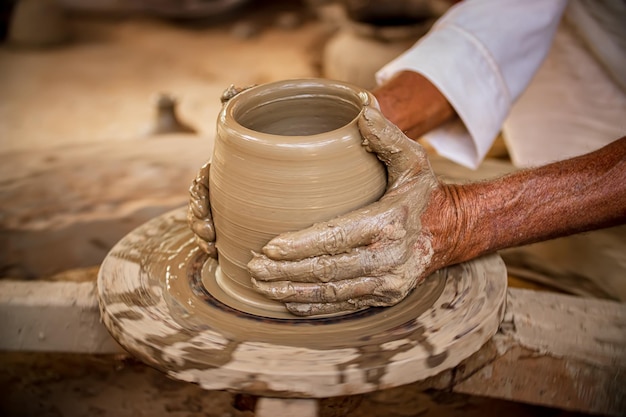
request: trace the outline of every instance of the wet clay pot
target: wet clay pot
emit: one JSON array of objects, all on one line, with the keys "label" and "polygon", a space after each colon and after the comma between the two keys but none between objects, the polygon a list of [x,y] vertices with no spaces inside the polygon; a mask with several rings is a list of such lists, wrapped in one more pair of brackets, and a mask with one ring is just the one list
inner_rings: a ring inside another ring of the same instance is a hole
[{"label": "wet clay pot", "polygon": [[221,271],[215,275],[221,289],[239,302],[272,311],[285,311],[283,304],[270,301],[253,290],[246,266],[254,251],[259,252],[270,239],[283,232],[303,229],[317,222],[325,221],[380,199],[386,185],[386,170],[374,154],[368,153],[361,145],[362,139],[356,122],[364,106],[376,101],[367,91],[348,84],[319,79],[281,81],[254,87],[241,92],[225,104],[218,118],[216,139],[210,177],[210,198],[216,233],[216,244]]}]

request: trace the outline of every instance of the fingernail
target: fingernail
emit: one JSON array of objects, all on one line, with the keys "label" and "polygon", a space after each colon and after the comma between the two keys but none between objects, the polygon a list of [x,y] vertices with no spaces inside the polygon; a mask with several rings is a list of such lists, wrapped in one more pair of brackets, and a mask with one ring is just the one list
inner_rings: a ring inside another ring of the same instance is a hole
[{"label": "fingernail", "polygon": [[253,277],[262,280],[266,280],[271,277],[271,273],[267,264],[268,262],[267,258],[259,256],[260,257],[254,257],[247,265],[248,270]]},{"label": "fingernail", "polygon": [[279,244],[275,242],[273,243],[269,243],[265,246],[264,246],[262,250],[265,255],[270,258],[275,259],[279,259],[284,257],[287,253],[285,249]]},{"label": "fingernail", "polygon": [[309,316],[313,314],[314,314],[313,309],[311,304],[291,303],[286,303],[286,308],[293,314],[299,316]]}]

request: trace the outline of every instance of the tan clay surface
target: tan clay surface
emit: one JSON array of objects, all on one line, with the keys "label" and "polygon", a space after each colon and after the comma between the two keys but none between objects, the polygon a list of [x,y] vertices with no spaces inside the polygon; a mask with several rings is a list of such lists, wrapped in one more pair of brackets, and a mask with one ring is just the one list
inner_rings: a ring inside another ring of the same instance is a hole
[{"label": "tan clay surface", "polygon": [[210,279],[218,264],[200,250],[187,226],[184,207],[153,220],[137,229],[117,244],[103,264],[98,278],[98,290],[104,322],[114,337],[135,356],[178,379],[195,382],[207,389],[228,389],[263,395],[290,397],[326,397],[359,393],[405,384],[428,377],[454,366],[477,350],[496,332],[504,311],[506,287],[506,269],[498,256],[492,256],[440,271],[429,279],[402,303],[387,309],[368,310],[336,318],[293,321],[258,317],[239,312],[213,299],[201,283]]},{"label": "tan clay surface", "polygon": [[222,278],[219,282],[222,289],[241,301],[243,307],[253,304],[271,311],[285,312],[283,304],[268,300],[252,288],[247,266],[254,252],[258,253],[269,240],[283,232],[299,230],[348,212],[378,200],[386,187],[386,171],[381,162],[361,146],[362,138],[356,123],[363,108],[376,100],[364,90],[342,83],[319,79],[281,80],[249,89],[229,100],[218,118],[216,141],[210,170],[209,187],[211,211],[215,225],[216,243]]}]

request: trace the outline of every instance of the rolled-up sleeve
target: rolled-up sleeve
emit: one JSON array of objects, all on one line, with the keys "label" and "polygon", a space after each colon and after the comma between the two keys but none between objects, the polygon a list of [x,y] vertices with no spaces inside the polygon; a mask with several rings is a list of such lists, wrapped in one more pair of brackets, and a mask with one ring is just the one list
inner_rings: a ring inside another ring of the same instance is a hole
[{"label": "rolled-up sleeve", "polygon": [[431,81],[446,97],[459,116],[461,122],[452,122],[428,133],[425,137],[440,154],[464,166],[475,168],[481,163],[497,135],[514,102],[526,87],[547,54],[567,0],[467,0],[451,8],[433,27],[430,32],[418,41],[413,47],[378,71],[376,80],[380,85],[400,71],[410,70],[421,74]]}]

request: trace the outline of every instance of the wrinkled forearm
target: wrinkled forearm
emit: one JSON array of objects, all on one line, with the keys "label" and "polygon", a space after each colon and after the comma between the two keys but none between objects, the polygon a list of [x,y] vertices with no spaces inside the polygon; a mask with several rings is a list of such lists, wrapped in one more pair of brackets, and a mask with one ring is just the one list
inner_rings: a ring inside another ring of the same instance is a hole
[{"label": "wrinkled forearm", "polygon": [[532,169],[520,171],[495,180],[463,185],[444,185],[423,217],[423,225],[433,234],[435,248],[440,254],[440,266],[450,265],[502,249],[620,224],[626,222],[626,136],[595,152],[575,158]]}]

